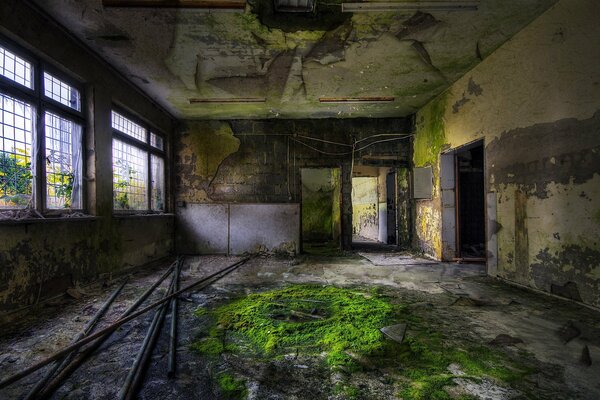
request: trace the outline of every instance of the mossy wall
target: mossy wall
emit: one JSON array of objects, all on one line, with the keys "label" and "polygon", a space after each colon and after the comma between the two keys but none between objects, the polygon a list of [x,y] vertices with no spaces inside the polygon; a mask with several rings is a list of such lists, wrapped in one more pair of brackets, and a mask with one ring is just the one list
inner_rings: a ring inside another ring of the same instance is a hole
[{"label": "mossy wall", "polygon": [[[562,0],[502,46],[417,114],[413,161],[416,166],[432,165],[434,175],[433,200],[416,200],[415,246],[436,258],[441,258],[442,232],[439,153],[447,149],[452,149],[484,138],[486,192],[495,204],[488,204],[487,224],[488,236],[496,235],[498,247],[488,248],[488,255],[497,259],[497,274],[502,278],[539,289],[571,297],[600,307],[600,226],[596,218],[600,201],[600,90],[600,55],[597,51],[597,42],[589,38],[600,38],[600,27],[595,16],[600,14],[600,4],[592,0],[571,1]],[[577,289],[573,291],[560,290],[566,284]]]},{"label": "mossy wall", "polygon": [[341,186],[339,169],[324,168],[320,169],[302,169],[302,236],[304,241],[315,242],[331,241],[339,238],[339,227],[341,222],[340,199],[340,192]]},{"label": "mossy wall", "polygon": [[[339,176],[339,187],[334,190],[332,199],[329,203],[341,204],[340,210],[334,209],[332,213],[333,235],[340,235],[342,244],[347,248],[351,246],[352,225],[351,180],[350,176],[351,160],[349,154],[336,155],[328,153],[342,153],[347,148],[299,138],[305,136],[313,139],[347,143],[376,135],[412,131],[412,122],[409,118],[367,119],[352,119],[250,120],[213,121],[189,121],[183,125],[181,135],[176,136],[175,151],[175,200],[180,202],[225,204],[238,203],[301,203],[302,195],[301,169],[306,168],[334,168]],[[408,165],[410,149],[405,140],[374,145],[355,154],[355,165],[362,163],[375,163],[382,166]],[[214,176],[199,164],[206,152],[205,147],[216,148],[213,159],[217,165]],[[209,141],[224,141],[228,143],[224,150],[221,144],[206,144],[192,143],[199,134]],[[317,151],[299,142],[303,142],[327,154]]]}]

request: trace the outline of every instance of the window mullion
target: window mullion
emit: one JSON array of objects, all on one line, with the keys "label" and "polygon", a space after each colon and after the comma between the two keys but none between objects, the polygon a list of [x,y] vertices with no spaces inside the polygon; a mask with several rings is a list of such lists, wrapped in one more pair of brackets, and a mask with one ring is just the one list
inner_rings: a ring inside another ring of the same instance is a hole
[{"label": "window mullion", "polygon": [[46,151],[45,146],[45,129],[44,116],[45,112],[41,98],[41,76],[42,72],[40,63],[35,63],[34,68],[34,90],[37,95],[36,108],[36,120],[32,136],[35,136],[34,155],[36,161],[35,172],[34,192],[35,202],[35,208],[44,212],[46,209],[46,170],[45,155]]}]

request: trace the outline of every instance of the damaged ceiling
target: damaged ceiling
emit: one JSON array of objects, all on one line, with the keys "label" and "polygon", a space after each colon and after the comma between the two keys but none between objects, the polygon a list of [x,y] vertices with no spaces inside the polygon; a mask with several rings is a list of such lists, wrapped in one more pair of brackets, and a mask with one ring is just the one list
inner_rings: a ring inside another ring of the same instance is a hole
[{"label": "damaged ceiling", "polygon": [[[96,51],[177,117],[187,119],[369,117],[399,117],[412,114],[472,68],[553,4],[557,0],[481,0],[477,11],[386,12],[342,13],[339,0],[316,4],[316,13],[274,13],[271,0],[250,0],[244,12],[230,12],[166,8],[103,8],[101,0],[33,0],[43,9]],[[395,98],[385,103],[321,103],[319,97],[385,97]],[[201,101],[215,99],[252,98],[253,103],[206,103]]]}]

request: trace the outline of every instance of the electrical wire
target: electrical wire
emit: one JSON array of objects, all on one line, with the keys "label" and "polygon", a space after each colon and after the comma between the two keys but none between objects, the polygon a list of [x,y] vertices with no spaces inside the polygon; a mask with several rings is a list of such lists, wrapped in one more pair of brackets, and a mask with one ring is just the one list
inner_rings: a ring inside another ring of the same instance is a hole
[{"label": "electrical wire", "polygon": [[397,134],[378,134],[369,136],[358,140],[357,143],[376,137],[393,136],[413,136],[409,134],[399,133]]},{"label": "electrical wire", "polygon": [[330,141],[323,139],[317,138],[301,135],[295,135],[295,136],[300,138],[307,139],[320,142],[338,145],[342,146],[353,147],[353,145],[351,144],[336,142]]},{"label": "electrical wire", "polygon": [[[292,140],[309,148],[322,154],[335,156],[339,156],[352,155],[356,152],[359,152],[373,145],[374,145],[386,142],[401,140],[412,137],[414,135],[403,135],[405,136],[388,139],[379,140],[365,145],[357,149],[355,147],[358,142],[357,140],[354,145],[349,145],[353,147],[352,151],[342,152],[329,152],[319,149],[297,139],[293,137],[290,137]],[[375,135],[371,137],[379,136]]]}]

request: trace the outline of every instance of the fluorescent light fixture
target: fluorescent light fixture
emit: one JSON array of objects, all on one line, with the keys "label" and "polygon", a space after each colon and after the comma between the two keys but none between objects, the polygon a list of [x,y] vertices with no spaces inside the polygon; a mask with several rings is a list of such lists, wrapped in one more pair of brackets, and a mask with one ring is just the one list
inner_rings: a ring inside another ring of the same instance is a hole
[{"label": "fluorescent light fixture", "polygon": [[342,12],[377,12],[400,11],[477,11],[480,1],[415,1],[413,2],[364,2],[342,3]]},{"label": "fluorescent light fixture", "polygon": [[266,98],[262,98],[256,97],[257,98],[250,97],[252,98],[190,98],[189,101],[190,104],[207,103],[221,103],[219,104],[228,103],[262,103],[266,102]]},{"label": "fluorescent light fixture", "polygon": [[325,97],[319,98],[319,102],[324,103],[352,103],[369,102],[373,102],[377,103],[382,102],[392,102],[396,99],[394,97],[386,96],[380,96],[376,97]]},{"label": "fluorescent light fixture", "polygon": [[246,0],[102,0],[103,7],[141,8],[183,8],[225,10],[244,10],[246,5]]}]

